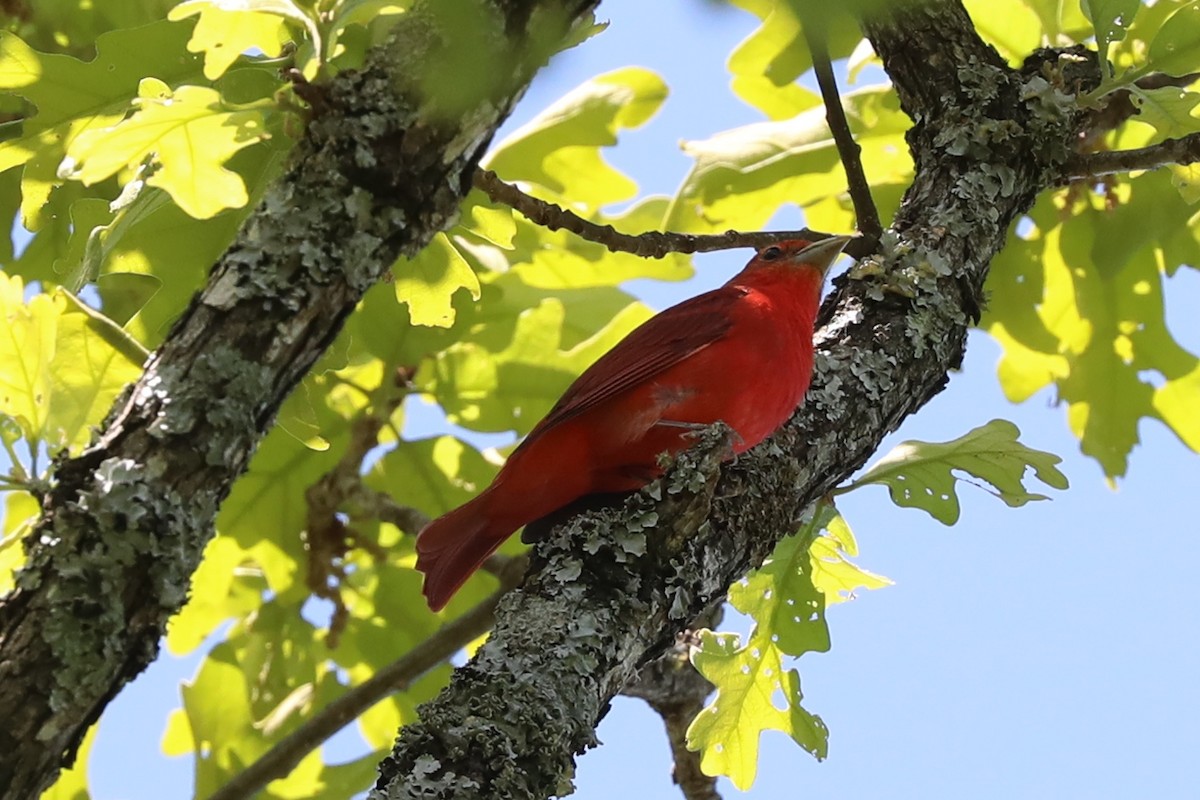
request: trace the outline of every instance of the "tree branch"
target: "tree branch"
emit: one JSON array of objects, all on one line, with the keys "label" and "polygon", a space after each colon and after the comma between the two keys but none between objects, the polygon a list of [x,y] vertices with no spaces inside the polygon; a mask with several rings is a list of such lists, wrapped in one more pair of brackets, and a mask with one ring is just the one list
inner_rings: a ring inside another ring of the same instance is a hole
[{"label": "tree branch", "polygon": [[501,576],[501,587],[480,604],[443,626],[433,635],[359,685],[352,688],[315,714],[296,730],[271,748],[268,752],[210,796],[208,800],[241,800],[251,797],[271,781],[285,776],[302,761],[305,756],[390,694],[405,690],[415,681],[431,669],[444,662],[493,627],[495,608],[501,597],[520,582],[527,564],[527,558],[512,558]]},{"label": "tree branch", "polygon": [[[565,229],[586,240],[606,246],[611,252],[624,252],[643,257],[661,258],[670,253],[694,253],[746,247],[759,248],[788,239],[804,239],[815,241],[827,238],[833,234],[804,229],[778,232],[750,232],[728,231],[722,234],[701,235],[651,231],[638,234],[627,234],[616,231],[611,225],[600,225],[584,219],[572,211],[531,196],[512,184],[505,182],[491,171],[478,168],[473,177],[474,185],[494,201],[511,207],[533,222],[552,230]],[[872,246],[865,239],[855,238],[843,250],[851,256],[863,256]]]},{"label": "tree branch", "polygon": [[1142,170],[1153,170],[1174,164],[1189,165],[1200,161],[1200,133],[1194,133],[1183,137],[1168,139],[1150,146],[1128,150],[1104,151],[1073,156],[1063,166],[1059,182],[1063,184],[1094,179],[1103,176]]},{"label": "tree branch", "polygon": [[[700,767],[701,754],[687,749],[687,730],[703,708],[706,699],[716,688],[694,668],[690,661],[690,650],[698,644],[692,629],[677,636],[675,643],[661,656],[642,669],[633,681],[624,687],[622,694],[644,700],[663,719],[673,760],[672,776],[686,800],[722,800],[716,789],[717,778],[704,774]],[[722,606],[716,605],[711,612],[693,624],[693,628],[712,628],[718,623],[722,614]]]},{"label": "tree branch", "polygon": [[322,101],[283,175],[271,187],[135,384],[117,401],[97,439],[81,456],[57,463],[39,517],[25,541],[27,561],[16,577],[16,587],[0,604],[0,800],[36,798],[73,755],[84,733],[119,689],[155,658],[167,619],[180,608],[213,527],[214,515],[289,392],[336,336],[346,316],[401,255],[412,256],[455,219],[478,159],[530,79],[575,22],[591,11],[599,0],[490,0],[478,23],[495,27],[482,38],[491,49],[470,57],[495,59],[489,71],[498,78],[475,96],[456,94],[453,107],[434,94],[453,52],[439,26],[449,25],[443,3],[422,0],[398,19],[387,42],[370,53],[362,69],[342,72],[325,87]]},{"label": "tree branch", "polygon": [[[794,531],[803,509],[863,464],[884,436],[945,386],[948,371],[961,363],[970,317],[976,312],[990,260],[1004,243],[1009,226],[1055,178],[1078,135],[1080,117],[1074,99],[1045,89],[1044,70],[1089,70],[1080,86],[1098,85],[1099,69],[1047,52],[1035,71],[1012,71],[976,34],[968,15],[957,0],[894,4],[863,23],[914,125],[908,136],[917,171],[879,254],[839,279],[822,312],[813,385],[799,413],[771,438],[724,467],[715,443],[684,454],[664,478],[615,508],[570,519],[537,545],[526,583],[500,601],[494,634],[437,699],[422,707],[420,722],[405,727],[382,769],[372,800],[496,796],[523,800],[565,793],[573,770],[572,756],[595,744],[594,730],[613,696],[692,619],[725,596],[728,586],[764,559],[783,536]],[[1003,131],[1003,135],[980,140],[980,131]],[[963,151],[957,143],[980,143]]]},{"label": "tree branch", "polygon": [[872,250],[882,234],[882,226],[861,161],[861,148],[854,139],[842,105],[831,63],[826,39],[827,35],[824,25],[817,21],[822,17],[820,13],[808,15],[803,22],[803,31],[812,57],[814,69],[826,110],[826,118],[839,153],[848,182],[848,191],[854,206],[859,231],[871,242]]},{"label": "tree branch", "polygon": [[362,477],[363,460],[371,449],[377,445],[379,432],[405,396],[404,387],[415,370],[405,369],[398,373],[400,385],[388,387],[379,401],[381,408],[368,407],[351,426],[349,442],[339,461],[305,491],[305,499],[308,507],[304,539],[308,566],[306,584],[313,595],[328,601],[334,606],[325,643],[331,648],[336,648],[349,617],[349,612],[342,596],[342,585],[347,577],[342,562],[349,550],[356,547],[367,550],[378,562],[386,560],[386,555],[377,543],[364,538],[352,527],[344,523],[338,513],[345,503],[365,492]]}]

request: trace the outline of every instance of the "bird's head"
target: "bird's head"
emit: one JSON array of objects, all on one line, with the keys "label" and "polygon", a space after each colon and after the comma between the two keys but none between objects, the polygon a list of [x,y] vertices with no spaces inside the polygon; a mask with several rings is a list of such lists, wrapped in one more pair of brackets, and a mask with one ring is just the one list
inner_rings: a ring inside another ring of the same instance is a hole
[{"label": "bird's head", "polygon": [[774,268],[781,267],[806,267],[814,269],[824,276],[852,237],[846,236],[834,236],[815,242],[800,239],[786,240],[760,248],[751,266]]}]

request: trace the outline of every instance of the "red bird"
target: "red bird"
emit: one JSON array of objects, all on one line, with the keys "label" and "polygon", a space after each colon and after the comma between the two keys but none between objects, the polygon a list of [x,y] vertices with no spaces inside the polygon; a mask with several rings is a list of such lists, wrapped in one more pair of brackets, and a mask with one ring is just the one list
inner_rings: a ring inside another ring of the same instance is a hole
[{"label": "red bird", "polygon": [[797,239],[765,247],[727,284],[666,310],[642,324],[584,372],[511,455],[490,486],[472,500],[428,524],[417,537],[417,569],[425,573],[424,593],[432,610],[440,610],[477,568],[516,530],[588,495],[635,491],[659,475],[658,456],[683,450],[692,442],[688,433],[721,419],[735,431],[734,455],[753,447],[782,425],[797,408],[810,383],[813,361],[812,334],[825,274],[850,238],[834,237],[815,243]]}]

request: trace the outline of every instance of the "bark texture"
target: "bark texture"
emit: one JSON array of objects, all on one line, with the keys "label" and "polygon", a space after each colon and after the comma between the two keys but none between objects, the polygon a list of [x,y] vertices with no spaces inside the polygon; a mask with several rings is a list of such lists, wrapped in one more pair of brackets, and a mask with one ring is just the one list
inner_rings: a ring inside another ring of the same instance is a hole
[{"label": "bark texture", "polygon": [[181,607],[219,507],[289,392],[327,347],[358,300],[401,255],[411,255],[453,222],[480,155],[537,68],[570,27],[594,7],[598,0],[484,0],[470,4],[475,35],[472,64],[483,64],[489,77],[474,95],[439,96],[437,77],[456,57],[455,4],[428,0],[403,16],[390,39],[359,71],[344,73],[324,87],[308,87],[315,115],[286,173],[270,190],[163,344],[148,361],[143,377],[117,402],[97,440],[79,457],[56,465],[40,518],[26,543],[28,563],[17,576],[17,587],[0,605],[0,798],[35,798],[72,759],[81,737],[115,693],[155,658],[167,618]]},{"label": "bark texture", "polygon": [[541,798],[569,792],[574,756],[595,744],[594,730],[613,696],[691,620],[723,598],[728,586],[764,559],[783,536],[793,531],[803,510],[865,462],[883,437],[944,387],[948,371],[961,364],[969,323],[979,314],[988,264],[1005,240],[1009,226],[1058,175],[1080,127],[1072,95],[1099,80],[1094,63],[1076,52],[1041,51],[1021,70],[1012,70],[980,39],[958,0],[894,4],[892,11],[863,22],[914,124],[908,138],[916,164],[916,177],[879,249],[844,276],[823,310],[814,383],[803,408],[777,435],[729,465],[721,466],[721,442],[713,441],[682,457],[667,476],[617,509],[575,518],[538,546],[525,586],[501,601],[495,633],[438,698],[422,708],[422,721],[403,729],[371,798]]}]

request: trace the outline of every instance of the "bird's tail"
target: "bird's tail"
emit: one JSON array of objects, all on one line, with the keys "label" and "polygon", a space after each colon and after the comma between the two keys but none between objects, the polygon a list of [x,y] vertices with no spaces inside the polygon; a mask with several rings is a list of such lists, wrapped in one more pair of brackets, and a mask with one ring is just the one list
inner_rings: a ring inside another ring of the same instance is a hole
[{"label": "bird's tail", "polygon": [[504,541],[512,533],[512,529],[497,531],[484,505],[487,492],[426,525],[418,535],[416,543],[417,559],[416,568],[425,574],[423,592],[432,611],[440,611],[453,595]]}]

